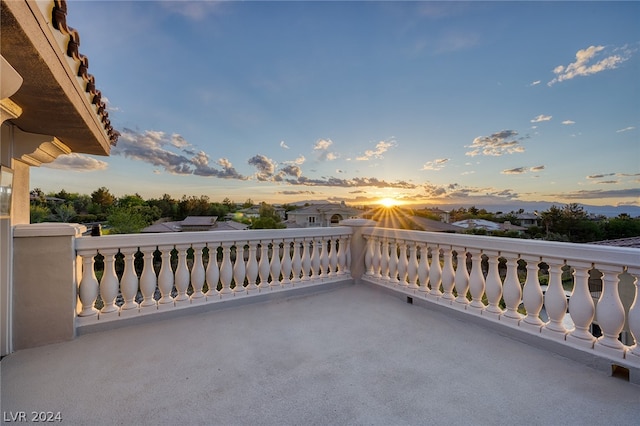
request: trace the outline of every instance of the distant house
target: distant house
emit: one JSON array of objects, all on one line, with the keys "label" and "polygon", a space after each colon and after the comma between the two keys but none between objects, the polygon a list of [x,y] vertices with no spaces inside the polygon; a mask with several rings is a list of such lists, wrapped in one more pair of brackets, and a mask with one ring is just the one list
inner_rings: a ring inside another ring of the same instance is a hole
[{"label": "distant house", "polygon": [[324,204],[314,204],[300,209],[288,211],[287,227],[323,227],[338,226],[340,221],[358,216],[361,212],[360,210],[348,207],[343,202],[339,204],[328,203]]},{"label": "distant house", "polygon": [[516,216],[517,219],[520,223],[520,225],[527,228],[533,226],[537,226],[539,217],[535,214],[531,213],[521,213]]},{"label": "distant house", "polygon": [[425,208],[424,211],[431,214],[439,217],[441,221],[442,222],[446,223],[450,223],[450,213],[449,211],[445,211],[438,208]]},{"label": "distant house", "polygon": [[232,220],[221,222],[217,222],[217,216],[189,216],[182,221],[159,221],[143,229],[141,232],[146,233],[182,232],[214,231],[245,230],[249,226]]},{"label": "distant house", "polygon": [[442,221],[435,220],[419,216],[410,215],[407,210],[398,207],[390,209],[385,207],[376,207],[361,214],[360,217],[377,222],[377,226],[384,228],[418,230],[432,232],[450,232],[448,233],[464,232],[463,228],[446,223]]},{"label": "distant house", "polygon": [[492,222],[487,220],[481,219],[468,219],[464,220],[458,221],[451,224],[468,230],[475,229],[481,229],[486,231],[489,233],[497,231],[515,231],[520,232],[526,230],[526,227],[514,225],[507,221],[503,223]]}]

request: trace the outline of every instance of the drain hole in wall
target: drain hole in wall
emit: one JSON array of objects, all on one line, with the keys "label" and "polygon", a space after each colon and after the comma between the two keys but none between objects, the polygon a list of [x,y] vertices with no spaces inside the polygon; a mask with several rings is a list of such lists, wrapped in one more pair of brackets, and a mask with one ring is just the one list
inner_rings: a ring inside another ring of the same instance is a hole
[{"label": "drain hole in wall", "polygon": [[411,297],[407,297],[407,303],[409,304],[413,304],[413,298]]},{"label": "drain hole in wall", "polygon": [[628,381],[630,380],[630,374],[629,369],[618,365],[612,364],[612,369],[611,376],[616,378],[621,379]]}]

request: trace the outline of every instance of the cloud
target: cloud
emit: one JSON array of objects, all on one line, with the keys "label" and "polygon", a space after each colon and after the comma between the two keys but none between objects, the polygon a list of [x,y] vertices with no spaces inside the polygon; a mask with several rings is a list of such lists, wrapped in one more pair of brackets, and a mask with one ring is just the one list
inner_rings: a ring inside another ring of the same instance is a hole
[{"label": "cloud", "polygon": [[[553,84],[572,79],[576,77],[592,75],[603,71],[616,68],[631,57],[632,51],[626,47],[611,49],[605,52],[606,48],[603,46],[592,46],[578,51],[575,56],[576,61],[567,65],[560,65],[554,68],[553,73],[557,76],[546,84],[551,87]],[[603,52],[605,57],[596,61],[597,57]]]},{"label": "cloud", "polygon": [[441,170],[450,159],[446,158],[441,158],[443,159],[438,159],[431,161],[426,162],[423,166],[421,170],[431,170],[436,171]]},{"label": "cloud", "polygon": [[197,151],[181,136],[176,134],[168,135],[160,131],[149,130],[141,132],[125,128],[121,133],[118,145],[113,149],[112,154],[144,162],[162,168],[168,173],[185,175],[192,174],[200,176],[211,176],[220,178],[246,180],[247,178],[238,173],[227,159],[221,158],[217,163],[223,170],[219,170],[209,166],[209,156],[202,151]]},{"label": "cloud", "polygon": [[303,155],[300,155],[300,156],[293,160],[283,161],[282,164],[290,164],[301,165],[305,163],[306,159]]},{"label": "cloud", "polygon": [[324,161],[330,161],[334,160],[338,158],[338,154],[334,152],[329,152],[328,150],[331,145],[333,145],[333,141],[329,139],[320,139],[314,144],[313,150],[319,152],[319,160]]},{"label": "cloud", "polygon": [[272,160],[263,155],[256,155],[248,160],[248,164],[253,166],[257,168],[256,177],[259,181],[267,181],[271,179],[275,173],[276,163]]},{"label": "cloud", "polygon": [[326,151],[333,143],[334,142],[328,139],[319,139],[315,144],[313,150],[317,150]]},{"label": "cloud", "polygon": [[518,140],[521,140],[525,138],[514,139],[519,134],[513,130],[503,130],[488,136],[484,136],[475,138],[472,144],[466,147],[472,149],[464,154],[470,156],[482,155],[495,156],[500,156],[506,154],[521,153],[525,151],[524,147],[519,144]]},{"label": "cloud", "polygon": [[183,16],[195,21],[201,21],[207,19],[211,15],[219,12],[220,8],[223,7],[224,2],[218,1],[198,1],[179,0],[175,1],[164,1],[159,3],[169,11]]},{"label": "cloud", "polygon": [[640,188],[628,188],[630,189],[610,190],[581,190],[567,193],[553,194],[556,197],[572,199],[592,199],[615,198],[640,197]]},{"label": "cloud", "polygon": [[545,169],[545,166],[543,165],[539,165],[541,166],[535,166],[530,168],[531,173],[532,172],[536,172],[541,171]]},{"label": "cloud", "polygon": [[108,169],[108,163],[82,154],[72,153],[71,154],[61,155],[56,160],[51,163],[46,163],[41,166],[45,167],[55,169],[83,172],[99,171]]},{"label": "cloud", "polygon": [[292,185],[317,186],[334,187],[343,187],[347,188],[354,187],[367,187],[386,188],[409,189],[416,189],[418,186],[410,182],[402,181],[389,182],[384,180],[380,180],[376,178],[363,178],[343,179],[332,177],[317,179],[312,179],[304,176],[300,176],[296,179],[285,179],[286,182]]},{"label": "cloud", "polygon": [[395,140],[392,139],[387,141],[379,141],[376,145],[374,150],[366,150],[363,156],[357,157],[355,161],[367,161],[373,158],[378,159],[383,158],[383,154],[391,148],[397,146],[397,144]]},{"label": "cloud", "polygon": [[283,141],[280,142],[280,147],[282,147],[284,149],[290,149],[290,147]]},{"label": "cloud", "polygon": [[611,176],[615,176],[617,174],[613,173],[610,173],[606,174],[599,174],[591,175],[587,176],[587,179],[598,179]]},{"label": "cloud", "polygon": [[278,191],[278,194],[287,195],[312,195],[317,194],[317,192],[308,190],[286,190],[282,191]]},{"label": "cloud", "polygon": [[537,123],[546,121],[550,121],[552,118],[552,116],[546,116],[541,114],[534,118],[535,119],[530,120],[531,123]]},{"label": "cloud", "polygon": [[527,172],[529,170],[525,167],[519,167],[517,168],[516,168],[504,170],[500,173],[505,174],[522,174]]},{"label": "cloud", "polygon": [[531,86],[535,86],[541,84],[541,80],[535,80],[537,81],[533,81],[530,85]]},{"label": "cloud", "polygon": [[562,124],[565,125],[571,125],[575,124],[575,121],[570,120],[569,120],[562,121]]},{"label": "cloud", "polygon": [[617,130],[616,133],[620,133],[633,130],[637,127],[633,126],[630,126],[625,128]]}]

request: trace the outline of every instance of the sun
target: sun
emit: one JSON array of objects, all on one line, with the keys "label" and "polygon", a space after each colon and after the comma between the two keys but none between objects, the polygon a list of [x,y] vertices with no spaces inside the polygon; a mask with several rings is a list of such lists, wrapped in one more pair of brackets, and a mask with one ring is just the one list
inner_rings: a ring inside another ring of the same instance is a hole
[{"label": "sun", "polygon": [[400,204],[401,203],[397,200],[393,198],[384,198],[379,200],[379,203],[383,206],[388,208],[396,206]]}]

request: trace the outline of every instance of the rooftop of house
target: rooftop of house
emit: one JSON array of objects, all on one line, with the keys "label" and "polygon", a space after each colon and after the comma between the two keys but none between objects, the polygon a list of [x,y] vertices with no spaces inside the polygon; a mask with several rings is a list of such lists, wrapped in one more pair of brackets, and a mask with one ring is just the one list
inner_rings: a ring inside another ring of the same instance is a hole
[{"label": "rooftop of house", "polygon": [[622,238],[618,239],[606,240],[593,242],[590,244],[603,245],[621,247],[625,247],[640,248],[640,237],[630,237],[628,238]]},{"label": "rooftop of house", "polygon": [[58,412],[66,424],[130,424],[280,424],[539,424],[636,424],[640,411],[637,386],[505,335],[485,322],[408,302],[366,283],[341,285],[325,291],[237,306],[83,335],[72,341],[19,351],[2,359],[1,405],[4,413],[39,410]]}]

